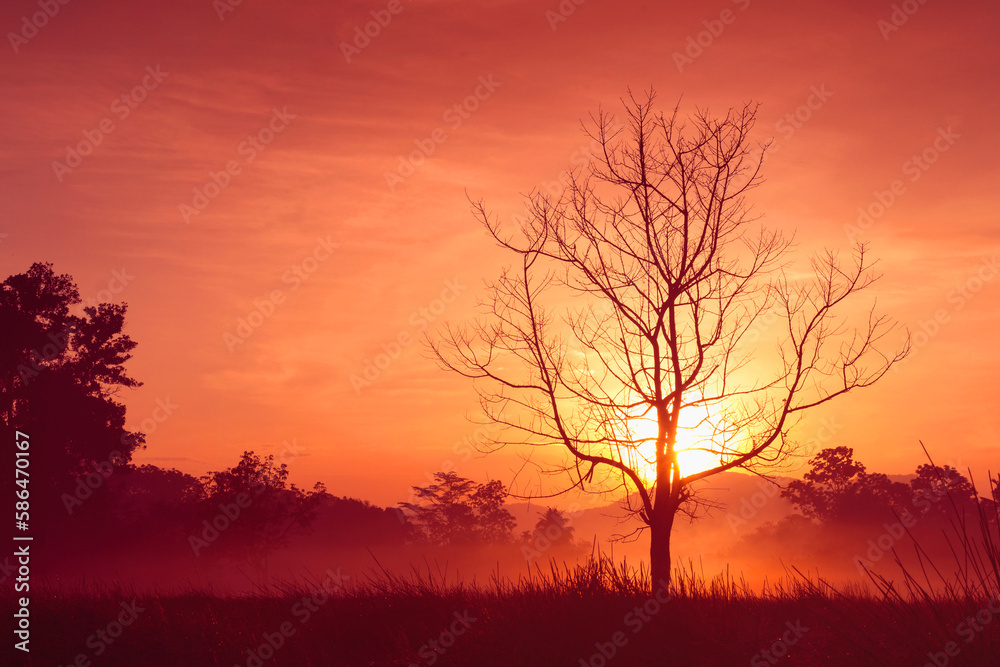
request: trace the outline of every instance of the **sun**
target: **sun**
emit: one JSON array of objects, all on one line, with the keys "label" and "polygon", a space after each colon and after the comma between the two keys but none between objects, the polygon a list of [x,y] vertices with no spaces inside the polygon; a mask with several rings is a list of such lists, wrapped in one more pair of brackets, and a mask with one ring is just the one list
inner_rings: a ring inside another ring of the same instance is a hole
[{"label": "sun", "polygon": [[[682,476],[688,476],[720,465],[720,455],[706,450],[717,449],[717,445],[713,445],[713,428],[695,415],[688,416],[682,413],[678,436],[678,463]],[[649,483],[655,480],[655,440],[657,433],[657,425],[655,419],[637,417],[630,420],[629,428],[634,438],[644,440],[637,449],[640,458],[638,462],[640,476]]]}]

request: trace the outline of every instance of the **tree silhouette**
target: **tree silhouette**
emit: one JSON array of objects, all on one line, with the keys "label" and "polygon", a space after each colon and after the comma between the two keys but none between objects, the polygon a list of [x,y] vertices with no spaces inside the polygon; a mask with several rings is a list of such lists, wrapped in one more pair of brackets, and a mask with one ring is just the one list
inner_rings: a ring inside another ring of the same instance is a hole
[{"label": "tree silhouette", "polygon": [[160,558],[172,557],[184,558],[187,538],[193,525],[197,523],[198,511],[203,489],[198,479],[175,469],[166,469],[147,464],[137,466],[129,464],[120,468],[106,482],[107,492],[81,508],[79,515],[86,525],[86,531],[99,541],[98,549],[116,554],[119,558],[130,550],[149,549]]},{"label": "tree silhouette", "polygon": [[[514,263],[489,285],[482,318],[463,327],[449,327],[431,345],[442,366],[473,380],[488,420],[508,427],[486,450],[506,445],[558,447],[566,454],[565,464],[551,468],[569,473],[571,487],[620,492],[626,506],[651,529],[650,553],[653,582],[670,580],[670,538],[676,513],[692,498],[692,483],[734,467],[763,471],[793,452],[789,431],[803,412],[880,379],[907,350],[885,355],[876,346],[894,324],[872,312],[859,330],[839,319],[846,301],[876,280],[863,245],[846,266],[831,252],[812,259],[812,278],[785,271],[791,241],[758,225],[745,196],[759,183],[763,154],[755,157],[749,145],[756,107],[749,104],[718,119],[697,112],[688,123],[654,112],[654,96],[626,101],[626,128],[619,131],[612,115],[600,111],[590,134],[602,147],[588,173],[575,173],[559,199],[536,191],[528,195],[529,218],[512,231],[490,216],[482,202],[473,202],[474,214]],[[694,445],[719,463],[701,471],[682,471],[678,461],[684,414],[712,434]],[[756,359],[744,343],[767,332],[760,317],[773,311],[785,320],[776,332],[773,359]],[[654,425],[655,436],[637,427],[643,417]]]},{"label": "tree silhouette", "polygon": [[913,492],[913,505],[919,513],[942,522],[946,522],[955,517],[957,513],[971,515],[979,503],[979,499],[971,482],[955,468],[949,465],[940,466],[930,463],[920,465],[916,471],[916,476],[909,482]]},{"label": "tree silhouette", "polygon": [[203,499],[201,503],[201,530],[189,537],[189,543],[196,554],[212,549],[211,553],[249,565],[256,573],[261,583],[267,583],[269,575],[269,557],[274,551],[287,544],[292,533],[306,530],[314,519],[325,492],[324,486],[317,482],[312,492],[306,492],[287,482],[289,472],[286,464],[275,465],[273,456],[263,458],[250,451],[245,451],[236,466],[222,471],[212,472],[203,477]]},{"label": "tree silhouette", "polygon": [[494,480],[483,485],[461,477],[456,472],[438,472],[434,474],[435,482],[425,487],[413,487],[414,495],[420,503],[402,502],[399,505],[423,539],[440,546],[470,544],[478,542],[494,544],[510,541],[516,520],[503,506],[507,493],[501,482]]},{"label": "tree silhouette", "polygon": [[809,462],[812,467],[801,480],[792,480],[782,492],[805,517],[826,523],[878,523],[892,516],[908,514],[914,519],[930,518],[936,530],[959,514],[971,517],[980,502],[969,479],[950,466],[937,466],[931,463],[918,466],[915,475],[908,484],[893,482],[884,474],[867,472],[865,466],[853,459],[853,448],[838,447],[823,450]]},{"label": "tree silhouette", "polygon": [[846,447],[837,447],[823,450],[808,462],[813,467],[804,476],[804,480],[792,480],[780,494],[790,499],[805,517],[827,523],[863,523],[883,521],[894,512],[912,512],[909,487],[899,482],[893,482],[883,473],[868,473],[864,465],[853,459],[853,449]]},{"label": "tree silhouette", "polygon": [[144,524],[153,526],[160,532],[168,523],[173,527],[178,518],[203,500],[203,487],[197,478],[175,469],[167,469],[145,464],[140,466],[129,465],[109,481],[110,495],[115,498],[118,506],[116,513],[121,524],[132,529],[142,528]]},{"label": "tree silhouette", "polygon": [[362,500],[325,494],[319,504],[317,519],[314,525],[313,534],[317,536],[317,541],[334,544],[341,548],[359,548],[377,545],[402,547],[408,535],[408,525],[399,521],[397,509],[379,507]]},{"label": "tree silhouette", "polygon": [[539,520],[536,522],[533,533],[538,534],[553,534],[558,533],[558,536],[549,537],[554,543],[567,544],[572,544],[575,530],[570,524],[569,520],[562,511],[556,508],[548,507],[545,512],[539,514]]},{"label": "tree silhouette", "polygon": [[[5,427],[29,433],[31,444],[31,480],[36,492],[32,494],[32,512],[48,515],[40,529],[58,531],[55,519],[66,516],[73,507],[64,507],[64,494],[73,494],[74,483],[83,476],[99,474],[104,478],[117,466],[126,465],[135,451],[143,446],[144,435],[125,429],[125,407],[114,399],[119,387],[138,387],[140,383],[127,376],[124,366],[136,344],[123,332],[126,305],[102,304],[73,311],[81,302],[77,288],[69,275],[56,275],[48,263],[34,263],[26,273],[12,275],[0,284],[0,327],[4,341],[0,349],[0,419]],[[11,482],[4,476],[3,489]]]},{"label": "tree silhouette", "polygon": [[570,519],[559,509],[549,506],[544,513],[539,512],[539,518],[532,531],[525,531],[522,537],[522,554],[529,560],[547,553],[560,554],[564,556],[573,555],[580,550],[574,540],[575,529],[571,524]]}]

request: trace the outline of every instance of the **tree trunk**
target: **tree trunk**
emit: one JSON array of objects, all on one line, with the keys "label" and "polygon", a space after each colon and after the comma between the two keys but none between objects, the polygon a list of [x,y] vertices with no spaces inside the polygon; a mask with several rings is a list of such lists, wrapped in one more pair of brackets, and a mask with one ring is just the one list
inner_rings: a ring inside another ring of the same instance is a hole
[{"label": "tree trunk", "polygon": [[671,576],[671,557],[670,542],[675,513],[674,508],[667,503],[658,503],[655,508],[650,526],[651,535],[650,558],[650,563],[652,579],[652,590],[655,590],[665,582],[669,591]]}]

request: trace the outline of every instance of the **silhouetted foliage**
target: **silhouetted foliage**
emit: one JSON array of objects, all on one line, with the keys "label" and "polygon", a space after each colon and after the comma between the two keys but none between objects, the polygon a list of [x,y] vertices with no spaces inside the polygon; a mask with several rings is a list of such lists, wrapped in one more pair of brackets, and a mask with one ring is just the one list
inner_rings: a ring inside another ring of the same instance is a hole
[{"label": "silhouetted foliage", "polygon": [[813,468],[804,475],[804,479],[791,481],[782,492],[782,496],[790,499],[804,516],[827,523],[839,522],[843,523],[885,520],[894,511],[909,511],[910,491],[906,484],[891,481],[885,474],[866,472],[865,466],[853,459],[853,449],[846,447],[826,448],[808,462]]},{"label": "silhouetted foliage", "polygon": [[422,538],[434,544],[445,545],[469,544],[475,542],[491,543],[510,542],[516,520],[504,506],[507,491],[500,482],[495,480],[483,485],[461,477],[456,472],[439,472],[434,474],[435,483],[424,487],[413,487],[414,495],[423,502],[417,503],[404,502],[399,503]]},{"label": "silhouetted foliage", "polygon": [[104,481],[105,492],[84,504],[73,513],[72,533],[77,534],[72,541],[79,544],[79,533],[92,542],[97,553],[112,551],[123,560],[128,560],[127,554],[131,550],[148,550],[163,558],[168,557],[189,559],[190,555],[187,539],[197,521],[202,486],[198,479],[181,471],[145,464],[140,466],[125,465],[118,468]]},{"label": "silhouetted foliage", "polygon": [[555,543],[564,544],[572,544],[575,530],[570,524],[570,521],[562,511],[556,508],[550,507],[543,513],[539,513],[539,519],[536,523],[533,532],[535,534],[553,534],[558,532],[558,537],[553,536],[549,538]]},{"label": "silhouetted foliage", "polygon": [[203,487],[197,478],[175,469],[167,469],[147,464],[139,466],[128,466],[109,480],[109,490],[118,505],[117,516],[125,526],[138,527],[148,522],[159,527],[176,522],[178,517],[203,499]]},{"label": "silhouetted foliage", "polygon": [[539,518],[532,531],[524,531],[521,537],[522,547],[522,553],[528,560],[541,556],[556,558],[565,558],[578,555],[583,551],[574,541],[575,528],[571,524],[571,520],[559,509],[552,507],[548,507],[545,512],[539,512]]},{"label": "silhouetted foliage", "polygon": [[236,466],[222,471],[212,472],[202,478],[204,487],[201,505],[201,530],[189,540],[193,550],[198,554],[205,551],[250,565],[263,582],[268,580],[268,559],[274,551],[288,543],[291,533],[306,530],[315,518],[319,503],[325,492],[323,485],[317,482],[312,492],[306,492],[287,482],[288,474],[287,464],[276,465],[273,456],[262,458],[250,451],[245,451]]},{"label": "silhouetted foliage", "polygon": [[[24,273],[10,276],[0,286],[0,327],[4,341],[0,349],[0,419],[5,427],[28,433],[32,444],[32,514],[46,514],[41,530],[59,531],[54,520],[72,513],[75,483],[82,477],[99,471],[104,478],[115,468],[127,464],[135,451],[143,446],[145,436],[125,429],[125,407],[114,398],[119,387],[138,387],[140,383],[127,376],[124,366],[136,344],[123,332],[126,305],[105,303],[72,311],[82,302],[71,276],[54,274],[51,263],[35,263]],[[5,475],[2,489],[11,483]],[[67,507],[65,494],[70,494],[71,504]]]},{"label": "silhouetted foliage", "polygon": [[957,516],[956,511],[961,514],[973,511],[979,502],[971,482],[956,469],[949,465],[937,466],[929,463],[920,465],[916,471],[916,476],[909,482],[913,492],[913,507],[922,515],[945,521]]},{"label": "silhouetted foliage", "polygon": [[323,494],[318,500],[317,513],[313,531],[320,541],[344,548],[360,548],[382,544],[403,545],[409,533],[408,525],[399,521],[398,510],[379,507],[368,502],[356,499]]}]

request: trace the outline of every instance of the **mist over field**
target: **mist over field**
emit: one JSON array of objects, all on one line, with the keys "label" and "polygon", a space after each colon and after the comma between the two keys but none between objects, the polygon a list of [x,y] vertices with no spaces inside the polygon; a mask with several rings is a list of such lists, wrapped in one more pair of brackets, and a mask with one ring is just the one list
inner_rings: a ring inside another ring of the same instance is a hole
[{"label": "mist over field", "polygon": [[[267,586],[305,583],[331,567],[362,581],[389,573],[403,577],[419,572],[452,583],[488,582],[498,576],[514,580],[549,572],[554,562],[558,568],[580,564],[599,554],[648,569],[649,552],[640,521],[604,495],[585,496],[560,508],[556,520],[545,521],[549,505],[506,497],[501,506],[510,514],[512,529],[490,541],[473,536],[449,543],[423,533],[402,510],[324,493],[307,522],[293,528],[267,552],[266,581],[262,564],[249,559],[254,547],[254,532],[269,529],[252,523],[261,517],[222,497],[183,500],[175,496],[156,497],[154,489],[143,489],[141,502],[133,496],[118,499],[110,494],[129,492],[130,475],[153,476],[150,469],[135,471],[124,469],[107,478],[108,493],[82,505],[75,521],[84,527],[50,539],[65,546],[45,561],[43,580],[58,585],[115,584],[173,592],[207,588],[223,592],[251,592]],[[910,490],[897,510],[874,511],[860,504],[854,514],[825,520],[804,517],[781,491],[791,478],[765,479],[740,473],[724,473],[705,483],[688,515],[675,527],[677,566],[709,579],[724,573],[756,591],[767,582],[813,574],[838,585],[870,585],[868,571],[899,578],[894,552],[911,567],[918,548],[935,559],[945,577],[956,573],[945,535],[954,524],[949,497]],[[893,482],[910,486],[913,474],[891,476]],[[109,509],[109,504],[125,506],[128,510]]]}]

